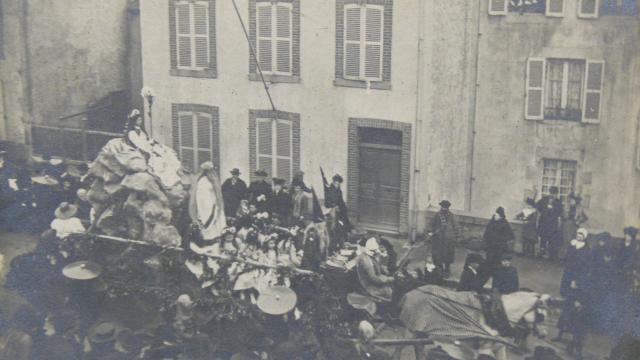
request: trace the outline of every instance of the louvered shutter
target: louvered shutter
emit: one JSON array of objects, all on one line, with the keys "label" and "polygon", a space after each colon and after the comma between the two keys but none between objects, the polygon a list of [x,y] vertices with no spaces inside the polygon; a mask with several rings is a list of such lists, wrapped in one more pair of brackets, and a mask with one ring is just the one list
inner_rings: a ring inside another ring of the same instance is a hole
[{"label": "louvered shutter", "polygon": [[361,8],[357,5],[345,5],[344,30],[344,77],[347,79],[359,79],[361,72],[361,21]]},{"label": "louvered shutter", "polygon": [[257,39],[258,43],[257,46],[258,58],[261,70],[264,72],[270,72],[273,70],[272,59],[273,55],[272,22],[272,6],[270,2],[261,2],[256,5],[257,17]]},{"label": "louvered shutter", "polygon": [[292,124],[290,121],[282,120],[276,120],[276,141],[277,167],[277,177],[290,181],[292,174]]},{"label": "louvered shutter", "polygon": [[580,0],[578,16],[582,18],[597,18],[598,16],[598,0]]},{"label": "louvered shutter", "polygon": [[196,125],[197,153],[196,151],[197,160],[197,164],[199,165],[207,161],[212,161],[212,155],[211,157],[212,147],[212,128],[211,130],[212,119],[210,114],[198,112],[194,114]]},{"label": "louvered shutter", "polygon": [[383,56],[382,52],[383,46],[383,31],[384,23],[383,19],[384,9],[382,6],[366,6],[366,23],[365,46],[364,75],[366,80],[377,81],[382,81],[382,60]]},{"label": "louvered shutter", "polygon": [[194,67],[200,69],[210,68],[210,63],[209,38],[210,34],[209,25],[209,2],[198,2],[193,4],[193,22],[194,24],[193,43],[195,55],[194,63]]},{"label": "louvered shutter", "polygon": [[278,74],[289,75],[291,74],[292,62],[291,60],[292,56],[292,9],[291,4],[279,4],[275,6],[276,10],[276,39],[274,40],[276,43],[276,71]]},{"label": "louvered shutter", "polygon": [[178,117],[179,125],[180,142],[179,153],[181,161],[185,167],[193,171],[197,170],[195,166],[195,154],[194,133],[193,129],[194,125],[193,120],[193,112],[180,112]]},{"label": "louvered shutter", "polygon": [[590,123],[598,123],[600,119],[602,91],[604,72],[604,61],[596,61],[588,60],[586,68],[585,91],[583,111],[583,122]]},{"label": "louvered shutter", "polygon": [[527,60],[526,83],[525,115],[525,119],[536,120],[542,120],[544,117],[543,109],[545,69],[545,59],[541,58],[531,58]]},{"label": "louvered shutter", "polygon": [[187,2],[178,2],[176,5],[176,26],[177,48],[177,64],[178,68],[190,68],[192,65],[191,18],[191,5]]},{"label": "louvered shutter", "polygon": [[489,5],[488,10],[489,15],[506,15],[508,10],[508,0],[487,0],[489,1]]},{"label": "louvered shutter", "polygon": [[547,16],[556,17],[563,17],[564,15],[565,1],[563,0],[547,0],[546,5],[546,14]]},{"label": "louvered shutter", "polygon": [[273,127],[271,119],[256,119],[257,163],[257,169],[263,169],[270,174],[274,174],[273,169]]}]

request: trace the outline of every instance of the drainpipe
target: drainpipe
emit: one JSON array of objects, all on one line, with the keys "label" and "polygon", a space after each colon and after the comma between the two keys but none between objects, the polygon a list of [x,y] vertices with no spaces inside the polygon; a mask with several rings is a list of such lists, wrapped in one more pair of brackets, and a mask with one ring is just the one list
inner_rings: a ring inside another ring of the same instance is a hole
[{"label": "drainpipe", "polygon": [[421,174],[420,151],[421,147],[420,143],[422,127],[422,108],[423,66],[423,50],[424,34],[423,23],[425,4],[426,0],[417,0],[419,5],[418,18],[417,64],[416,98],[415,111],[415,126],[413,140],[414,147],[413,152],[414,159],[413,184],[412,198],[413,200],[413,212],[411,224],[411,229],[410,238],[414,242],[417,234],[419,199],[418,195],[420,187]]},{"label": "drainpipe", "polygon": [[25,86],[24,90],[25,94],[25,100],[27,111],[26,118],[23,123],[25,127],[25,144],[28,145],[28,157],[30,160],[33,150],[32,131],[31,127],[33,115],[32,86],[31,61],[29,33],[29,26],[28,22],[29,16],[29,0],[22,0],[22,22],[21,22],[24,41],[24,63],[23,74],[25,77]]},{"label": "drainpipe", "polygon": [[481,24],[482,2],[478,0],[477,15],[477,36],[475,50],[475,62],[474,66],[475,72],[475,77],[473,95],[473,101],[471,101],[470,124],[471,131],[470,132],[469,169],[468,197],[467,200],[467,211],[472,211],[473,188],[475,180],[474,171],[475,144],[476,134],[477,109],[478,105],[478,90],[480,86],[479,81],[479,68],[478,70],[480,54]]}]

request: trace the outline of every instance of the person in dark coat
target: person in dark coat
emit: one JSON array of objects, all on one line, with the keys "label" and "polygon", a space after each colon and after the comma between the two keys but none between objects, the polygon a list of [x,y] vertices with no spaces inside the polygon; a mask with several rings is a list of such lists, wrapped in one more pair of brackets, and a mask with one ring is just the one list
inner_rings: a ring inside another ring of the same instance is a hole
[{"label": "person in dark coat", "polygon": [[615,252],[612,239],[610,234],[605,232],[597,235],[595,245],[592,247],[591,274],[589,281],[590,291],[590,298],[592,301],[592,309],[594,317],[593,326],[600,331],[609,331],[613,330],[615,316],[617,291],[616,286],[616,265],[614,260]]},{"label": "person in dark coat", "polygon": [[506,219],[505,211],[503,207],[498,207],[495,214],[487,225],[483,237],[485,245],[487,269],[491,275],[499,268],[504,255],[509,252],[508,244],[516,238],[509,223]]},{"label": "person in dark coat", "polygon": [[440,202],[441,209],[435,215],[431,221],[430,228],[432,239],[432,246],[431,253],[433,262],[447,277],[450,273],[450,264],[454,262],[455,254],[455,244],[459,237],[459,228],[456,217],[450,210],[451,202],[444,200]]},{"label": "person in dark coat", "polygon": [[17,173],[13,166],[6,161],[7,152],[0,149],[0,230],[7,229],[9,226],[8,220],[10,215],[10,208],[15,200],[16,187],[14,183],[16,180]]},{"label": "person in dark coat", "polygon": [[508,294],[519,291],[519,278],[517,270],[511,263],[512,259],[510,255],[503,254],[500,266],[493,272],[492,287],[493,289],[497,289],[501,294]]},{"label": "person in dark coat", "polygon": [[221,187],[224,203],[225,213],[226,217],[235,217],[241,201],[246,198],[248,189],[246,184],[243,180],[239,178],[240,174],[239,169],[235,168],[231,171],[232,177],[225,180]]},{"label": "person in dark coat", "polygon": [[634,268],[635,262],[640,253],[639,246],[636,238],[638,233],[638,229],[634,227],[626,227],[624,230],[624,238],[622,243],[617,252],[615,260],[616,264],[615,267],[617,271],[616,277],[618,298],[617,313],[617,322],[619,325],[619,330],[623,333],[631,331],[635,317],[633,313],[636,306],[640,303],[633,292],[634,276]]},{"label": "person in dark coat", "polygon": [[7,209],[8,230],[15,232],[30,232],[35,233],[35,222],[40,220],[35,217],[36,210],[38,206],[34,192],[33,192],[31,176],[28,170],[20,170],[17,175],[16,183],[17,185],[17,191],[14,192],[14,199]]},{"label": "person in dark coat", "polygon": [[325,179],[324,189],[325,187],[325,206],[327,209],[338,208],[338,221],[342,223],[342,225],[347,232],[351,230],[351,224],[348,215],[348,209],[343,197],[343,193],[341,189],[341,186],[343,182],[343,178],[338,174],[333,176],[331,184],[327,184]]},{"label": "person in dark coat", "polygon": [[273,179],[273,191],[269,199],[268,207],[268,211],[274,216],[280,219],[282,224],[285,226],[288,224],[290,215],[292,210],[293,203],[291,197],[289,193],[284,190],[285,179]]},{"label": "person in dark coat", "polygon": [[269,199],[271,195],[272,191],[272,187],[266,180],[267,175],[266,171],[262,170],[258,170],[254,173],[256,180],[251,183],[248,190],[249,194],[249,200],[250,204],[255,206],[258,212],[263,212],[267,211]]},{"label": "person in dark coat", "polygon": [[563,214],[563,207],[562,202],[559,198],[559,189],[553,185],[549,190],[550,195],[544,197],[535,203],[531,200],[532,205],[539,211],[538,229],[538,233],[540,237],[540,256],[547,255],[552,259],[557,259],[558,253],[561,243],[562,235],[560,226],[560,222]]},{"label": "person in dark coat", "polygon": [[566,292],[561,314],[557,324],[558,328],[558,334],[554,341],[561,341],[564,333],[569,332],[572,336],[572,340],[568,347],[568,352],[572,355],[574,355],[576,360],[582,360],[582,351],[585,339],[590,325],[589,322],[590,317],[588,303],[589,305],[588,293],[583,287],[580,282],[573,282],[570,287]]},{"label": "person in dark coat", "polygon": [[298,171],[293,177],[291,183],[291,187],[300,186],[301,190],[307,193],[311,193],[311,189],[305,184],[304,179],[304,172],[302,171]]},{"label": "person in dark coat", "polygon": [[481,254],[471,253],[466,257],[464,268],[462,273],[456,291],[466,291],[481,292],[486,282],[486,279],[482,273],[481,268],[484,263],[484,259]]},{"label": "person in dark coat", "polygon": [[576,239],[572,240],[568,249],[564,269],[563,276],[561,281],[560,292],[561,296],[567,296],[568,293],[572,285],[576,283],[587,284],[589,277],[589,265],[592,260],[591,252],[586,243],[586,237],[589,235],[586,229],[580,228],[582,229],[578,229]]}]

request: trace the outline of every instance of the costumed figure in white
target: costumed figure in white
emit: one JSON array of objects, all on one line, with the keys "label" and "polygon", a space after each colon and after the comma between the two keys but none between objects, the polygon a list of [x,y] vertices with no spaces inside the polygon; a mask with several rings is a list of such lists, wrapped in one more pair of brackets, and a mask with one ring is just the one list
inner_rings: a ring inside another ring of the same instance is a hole
[{"label": "costumed figure in white", "polygon": [[194,180],[190,196],[189,209],[189,213],[192,221],[200,225],[203,240],[207,241],[211,241],[220,236],[226,226],[226,222],[223,199],[221,189],[221,184],[212,162],[206,162],[200,165],[200,172]]},{"label": "costumed figure in white", "polygon": [[125,129],[125,138],[128,144],[132,146],[142,153],[147,161],[148,172],[159,178],[162,185],[168,188],[177,184],[181,179],[182,171],[180,162],[175,151],[171,148],[161,144],[149,136],[144,129],[143,120],[138,109],[134,109],[129,116]]}]

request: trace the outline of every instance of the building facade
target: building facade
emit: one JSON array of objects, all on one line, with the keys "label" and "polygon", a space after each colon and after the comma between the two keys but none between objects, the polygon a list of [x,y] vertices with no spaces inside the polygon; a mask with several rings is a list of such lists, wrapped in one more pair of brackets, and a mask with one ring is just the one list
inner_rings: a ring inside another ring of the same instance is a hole
[{"label": "building facade", "polygon": [[[297,170],[304,170],[306,182],[321,190],[320,167],[329,176],[338,173],[345,177],[345,193],[355,221],[369,228],[406,233],[424,230],[426,214],[443,198],[451,199],[455,211],[487,219],[500,204],[515,214],[535,186],[543,194],[552,185],[559,185],[565,195],[572,191],[582,193],[595,227],[615,229],[638,220],[637,191],[640,175],[636,168],[638,110],[633,98],[639,94],[637,83],[638,19],[626,5],[594,4],[597,14],[589,12],[588,0],[565,0],[559,10],[554,2],[526,8],[508,1],[367,0],[239,0],[233,1],[199,0],[141,1],[143,77],[154,92],[153,111],[146,124],[155,138],[174,147],[185,164],[193,169],[208,159],[217,164],[223,177],[237,166],[248,180],[255,169],[265,169],[271,176],[289,179]],[[619,194],[611,195],[610,184],[621,184]],[[271,97],[264,91],[263,77]]]},{"label": "building facade", "polygon": [[[103,130],[116,127],[112,122],[112,115],[119,112],[117,103],[122,104],[125,112],[131,104],[143,104],[139,92],[142,83],[141,72],[138,10],[136,2],[128,0],[55,2],[46,0],[1,1],[0,6],[2,39],[0,43],[2,54],[0,61],[0,73],[2,104],[0,122],[0,141],[28,144],[33,147],[34,153],[72,158],[81,152],[79,131],[62,132],[55,129],[60,127],[78,129],[85,127]],[[84,142],[93,143],[103,143],[107,138],[90,137]],[[83,113],[93,108],[97,111],[90,113]],[[129,88],[136,88],[135,93]]]}]

